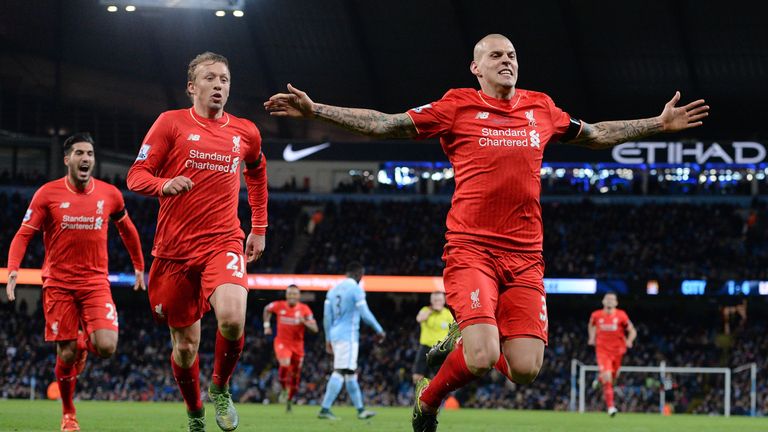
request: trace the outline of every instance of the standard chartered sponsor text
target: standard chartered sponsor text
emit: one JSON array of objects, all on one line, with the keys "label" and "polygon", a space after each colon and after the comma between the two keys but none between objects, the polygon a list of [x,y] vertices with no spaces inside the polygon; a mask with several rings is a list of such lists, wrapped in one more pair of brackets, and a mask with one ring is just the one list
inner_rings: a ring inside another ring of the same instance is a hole
[{"label": "standard chartered sponsor text", "polygon": [[97,230],[102,228],[102,217],[86,216],[77,216],[63,215],[61,225],[60,224],[62,230]]},{"label": "standard chartered sponsor text", "polygon": [[[228,173],[232,168],[232,154],[226,154],[226,155],[214,152],[204,152],[193,149],[189,149],[189,158],[185,162],[185,167],[190,168],[223,172]],[[225,164],[216,163],[214,162],[221,162]]]},{"label": "standard chartered sponsor text", "polygon": [[513,147],[529,147],[528,131],[525,129],[500,129],[482,128],[481,131],[482,136],[478,142],[481,147],[491,146],[496,147],[500,146]]}]

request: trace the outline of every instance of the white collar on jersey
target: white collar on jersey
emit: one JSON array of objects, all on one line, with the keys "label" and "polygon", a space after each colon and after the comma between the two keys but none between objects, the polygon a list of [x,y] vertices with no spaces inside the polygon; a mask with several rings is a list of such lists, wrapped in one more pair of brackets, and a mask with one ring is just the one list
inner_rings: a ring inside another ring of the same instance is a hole
[{"label": "white collar on jersey", "polygon": [[[486,95],[481,91],[483,90],[478,90],[477,93],[482,102],[491,107],[497,109],[502,109],[500,110],[506,109],[506,108],[494,106],[486,100],[486,97],[490,98],[495,99],[490,96]],[[521,96],[520,92],[516,91],[517,98],[513,105],[508,109],[515,109],[519,102],[520,102]]]},{"label": "white collar on jersey", "polygon": [[[209,125],[202,122],[198,119],[193,107],[190,107],[189,112],[193,120],[201,126],[204,127],[208,127]],[[225,112],[224,111],[225,120],[226,119],[224,123],[218,125],[221,129],[222,128],[226,126],[230,123],[230,116]],[[214,120],[211,122],[215,123],[218,123],[218,120]]]}]

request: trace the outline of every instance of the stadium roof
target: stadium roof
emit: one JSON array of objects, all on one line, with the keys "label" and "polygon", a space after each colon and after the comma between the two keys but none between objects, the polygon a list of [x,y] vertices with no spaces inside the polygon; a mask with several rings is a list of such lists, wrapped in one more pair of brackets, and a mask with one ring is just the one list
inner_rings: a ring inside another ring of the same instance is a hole
[{"label": "stadium roof", "polygon": [[140,137],[159,112],[189,104],[184,91],[187,64],[193,56],[208,49],[228,56],[234,81],[229,110],[257,121],[266,138],[317,139],[351,137],[315,122],[278,121],[265,115],[260,103],[289,82],[307,91],[316,101],[397,112],[437,99],[450,87],[477,86],[468,69],[473,44],[483,35],[497,32],[510,36],[520,56],[520,87],[544,91],[571,114],[592,121],[655,115],[678,88],[686,101],[704,96],[712,107],[710,118],[692,139],[768,139],[768,31],[766,2],[681,0],[616,2],[468,0],[423,1],[405,0],[370,1],[366,0],[246,0],[244,17],[216,17],[211,10],[138,8],[135,12],[109,12],[99,0],[5,0],[0,7],[0,129],[45,135],[47,123],[71,129],[92,129],[94,124],[114,123],[114,135],[129,133]]}]

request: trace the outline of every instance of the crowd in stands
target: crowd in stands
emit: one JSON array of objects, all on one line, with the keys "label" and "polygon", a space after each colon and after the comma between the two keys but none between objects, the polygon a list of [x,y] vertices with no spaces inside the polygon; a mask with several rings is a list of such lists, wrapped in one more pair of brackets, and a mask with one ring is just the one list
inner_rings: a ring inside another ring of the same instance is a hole
[{"label": "crowd in stands", "polygon": [[[768,211],[764,202],[755,201],[751,208],[721,203],[695,203],[598,204],[586,199],[578,202],[547,202],[543,204],[546,275],[550,277],[584,277],[613,278],[634,281],[681,279],[768,279]],[[423,200],[353,200],[331,201],[270,200],[266,253],[261,260],[249,268],[250,272],[284,273],[286,260],[290,257],[297,263],[290,271],[297,273],[339,274],[347,261],[360,260],[368,265],[369,274],[392,275],[441,275],[443,267],[441,258],[445,232],[445,217],[450,204]],[[151,263],[151,246],[155,228],[158,205],[157,200],[126,193],[126,207],[139,230],[147,261]],[[5,227],[17,227],[31,196],[0,190],[0,219]],[[130,259],[118,236],[110,235],[110,270],[131,273]],[[38,267],[42,264],[42,241],[38,235],[28,249],[23,266]],[[14,229],[0,229],[0,266],[5,264]],[[239,210],[243,231],[249,232],[250,210],[243,197]],[[296,235],[310,234],[308,246],[299,249],[296,257],[293,245]],[[313,222],[311,232],[307,232],[308,221]],[[318,220],[312,213],[323,216]]]},{"label": "crowd in stands", "polygon": [[[644,281],[650,279],[768,279],[768,216],[764,202],[754,202],[751,207],[720,203],[597,204],[587,199],[577,202],[543,203],[545,233],[544,250],[548,277],[597,277]],[[249,272],[339,274],[347,262],[358,259],[366,264],[368,274],[441,275],[447,202],[423,200],[307,200],[270,199],[266,255],[249,268]],[[122,301],[116,298],[120,310],[121,334],[117,356],[109,360],[92,359],[77,388],[79,398],[107,400],[179,400],[178,391],[167,366],[170,351],[167,329],[153,324],[145,298]],[[701,327],[700,319],[680,317],[679,322],[663,323],[650,319],[634,321],[640,334],[637,347],[628,353],[624,364],[649,365],[663,360],[674,365],[735,366],[754,361],[762,368],[768,367],[768,326],[756,321],[730,335],[726,346],[719,343],[717,326]],[[516,386],[495,373],[456,394],[462,406],[546,409],[568,409],[571,358],[594,364],[593,353],[586,343],[586,310],[578,314],[564,314],[550,321],[550,341],[540,378],[530,386]],[[373,310],[397,312],[378,315],[389,335],[383,345],[375,345],[371,334],[365,332],[361,340],[360,381],[369,405],[408,405],[412,399],[411,366],[418,346],[416,324],[409,325],[419,304],[380,296],[370,303]],[[31,378],[35,376],[37,397],[42,397],[51,378],[56,350],[42,339],[43,321],[39,307],[30,315],[0,303],[0,398],[29,398]],[[666,388],[667,399],[681,412],[722,413],[723,391],[722,376],[676,375],[660,381],[658,375],[623,375],[618,390],[621,411],[657,411],[660,388]],[[261,334],[260,312],[267,300],[251,294],[246,350],[232,383],[232,391],[241,402],[275,401],[279,388],[271,342]],[[324,360],[305,362],[299,404],[319,404],[330,369],[330,358],[325,354],[322,336],[307,335],[307,358]],[[10,242],[31,198],[31,191],[6,189],[0,191],[0,266],[5,267]],[[157,200],[126,193],[126,206],[139,231],[148,267],[158,208]],[[110,233],[110,271],[131,273],[131,261],[117,234]],[[734,414],[748,411],[748,381],[744,374],[734,377]],[[22,267],[40,267],[43,257],[42,236],[35,236],[27,251]],[[210,355],[201,355],[202,388],[206,388],[213,360]],[[600,389],[587,390],[588,409],[601,410]],[[243,196],[238,212],[245,232],[249,232],[250,211]],[[758,412],[768,412],[768,391],[763,383],[759,389]],[[291,257],[298,238],[308,239],[299,256]],[[203,333],[213,335],[213,321],[204,320]],[[320,298],[311,305],[316,312],[322,311]],[[201,353],[213,353],[213,346],[202,346]],[[285,270],[290,257],[296,266]],[[214,340],[203,337],[203,345]]]},{"label": "crowd in stands", "polygon": [[[120,312],[120,339],[117,353],[112,359],[102,360],[92,357],[78,382],[77,397],[87,400],[177,401],[179,395],[168,366],[170,347],[167,328],[153,323],[146,299],[140,293],[129,297],[121,295],[116,299]],[[761,371],[768,367],[768,326],[757,320],[734,333],[725,344],[716,318],[706,325],[696,313],[673,315],[673,320],[653,320],[655,305],[638,306],[628,309],[638,330],[637,342],[624,358],[624,365],[657,365],[662,361],[675,366],[734,367],[755,361]],[[600,306],[596,297],[588,304],[583,297],[578,308],[562,306],[570,299],[550,299],[550,338],[543,367],[536,381],[532,385],[518,386],[504,379],[496,371],[455,394],[462,407],[568,410],[571,385],[571,360],[575,358],[587,364],[594,364],[594,350],[586,344],[586,321],[592,304]],[[406,301],[395,301],[393,296],[369,295],[369,302],[388,334],[384,343],[377,345],[370,329],[363,329],[358,372],[366,403],[371,406],[406,406],[412,403],[411,369],[418,346],[418,326],[414,319],[420,303],[411,298]],[[29,398],[32,376],[36,380],[35,397],[45,397],[46,386],[54,379],[55,347],[43,341],[43,318],[40,309],[28,316],[24,305],[19,312],[7,304],[0,307],[0,398]],[[666,397],[675,412],[718,414],[723,412],[723,375],[671,375],[663,382],[657,374],[624,373],[617,387],[618,408],[625,412],[658,412],[660,391],[666,388]],[[261,310],[270,299],[252,292],[249,303],[245,350],[232,381],[232,390],[236,401],[259,403],[276,402],[280,389],[271,340],[262,334]],[[322,399],[327,378],[331,371],[331,357],[325,353],[323,336],[307,333],[306,356],[298,399],[299,404],[318,405]],[[749,375],[742,373],[733,375],[733,414],[749,414]],[[587,410],[600,411],[604,409],[600,389],[589,386],[595,374],[587,374]],[[215,322],[207,317],[203,322],[202,353],[211,353]],[[213,361],[211,354],[201,354],[201,387],[206,390]],[[758,413],[768,413],[768,388],[763,380],[758,383]],[[317,314],[322,314],[322,298],[308,303]],[[347,396],[343,392],[339,402],[345,403]]]},{"label": "crowd in stands", "polygon": [[[250,272],[278,273],[282,271],[282,262],[290,250],[297,228],[296,228],[303,203],[299,201],[273,201],[269,203],[267,240],[266,249],[272,253],[266,254],[256,263],[249,266]],[[147,269],[151,266],[152,259],[151,253],[159,206],[157,199],[146,198],[132,193],[124,193],[126,208],[140,235]],[[7,254],[12,240],[31,199],[31,192],[24,194],[16,192],[0,191],[0,236],[0,267],[7,265]],[[118,272],[133,273],[130,257],[115,229],[114,224],[110,224],[108,242],[110,272]],[[43,261],[43,245],[42,236],[36,235],[29,244],[21,268],[40,268]],[[243,231],[250,232],[250,210],[244,197],[238,209]]]},{"label": "crowd in stands", "polygon": [[47,181],[47,177],[42,173],[35,170],[31,171],[26,171],[13,174],[7,169],[3,169],[0,173],[0,185],[29,186],[37,186],[41,185]]}]

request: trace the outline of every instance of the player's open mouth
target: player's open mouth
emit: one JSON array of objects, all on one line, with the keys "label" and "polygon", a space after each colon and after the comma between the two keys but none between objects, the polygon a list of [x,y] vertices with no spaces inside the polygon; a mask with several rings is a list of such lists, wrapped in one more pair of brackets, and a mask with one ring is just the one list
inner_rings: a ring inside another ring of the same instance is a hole
[{"label": "player's open mouth", "polygon": [[86,165],[82,165],[78,168],[79,170],[79,171],[83,173],[87,173],[89,170],[90,166]]},{"label": "player's open mouth", "polygon": [[217,100],[221,100],[222,98],[222,97],[221,93],[215,93],[212,95],[212,99]]},{"label": "player's open mouth", "polygon": [[507,69],[504,69],[500,71],[499,74],[503,75],[507,75],[512,76],[513,74],[511,70]]}]

